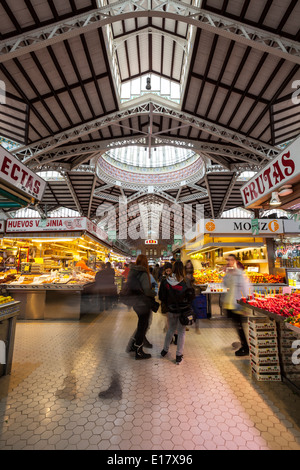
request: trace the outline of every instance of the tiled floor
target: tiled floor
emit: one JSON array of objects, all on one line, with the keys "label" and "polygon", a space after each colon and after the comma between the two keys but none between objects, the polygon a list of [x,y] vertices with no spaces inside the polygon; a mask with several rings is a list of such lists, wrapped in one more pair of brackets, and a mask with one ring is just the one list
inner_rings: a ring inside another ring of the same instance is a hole
[{"label": "tiled floor", "polygon": [[[193,329],[187,332],[184,361],[179,367],[174,364],[175,346],[171,345],[169,355],[163,359],[159,357],[164,338],[162,316],[155,313],[148,337],[154,344],[152,360],[137,361],[125,352],[126,345],[136,323],[135,314],[123,306],[114,311],[96,316],[88,316],[80,322],[42,323],[18,323],[12,376],[0,378],[0,449],[116,449],[190,450],[195,449],[291,449],[300,450],[300,398],[283,383],[258,383],[252,378],[248,359],[235,357],[231,345],[237,338],[229,320],[216,319],[201,321],[202,335],[196,335]],[[98,394],[108,389],[107,395],[99,399]]]}]

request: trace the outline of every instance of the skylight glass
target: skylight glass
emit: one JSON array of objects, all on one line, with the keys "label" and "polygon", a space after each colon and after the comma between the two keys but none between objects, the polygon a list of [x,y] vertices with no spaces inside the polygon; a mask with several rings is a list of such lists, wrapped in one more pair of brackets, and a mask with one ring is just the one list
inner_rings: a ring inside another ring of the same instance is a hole
[{"label": "skylight glass", "polygon": [[187,149],[166,146],[162,147],[152,148],[150,158],[149,155],[149,151],[147,147],[131,147],[129,146],[108,151],[107,154],[110,158],[118,162],[140,168],[156,168],[167,167],[185,162],[191,159],[195,154],[195,152]]},{"label": "skylight glass", "polygon": [[[181,95],[181,88],[179,83],[172,81],[155,74],[151,73],[149,74],[144,74],[139,77],[129,81],[124,82],[121,86],[121,102],[125,102],[130,100],[144,95],[148,93],[156,94],[161,97],[168,99],[175,102],[179,104]],[[147,78],[150,78],[151,87],[150,91],[146,89],[147,83]]]}]

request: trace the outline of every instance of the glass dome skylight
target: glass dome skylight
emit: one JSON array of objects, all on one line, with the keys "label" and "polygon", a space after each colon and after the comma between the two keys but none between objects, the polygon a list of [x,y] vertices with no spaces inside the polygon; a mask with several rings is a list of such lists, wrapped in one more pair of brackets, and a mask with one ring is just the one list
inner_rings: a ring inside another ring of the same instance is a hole
[{"label": "glass dome skylight", "polygon": [[152,148],[150,156],[148,147],[129,147],[131,146],[110,150],[106,153],[109,157],[119,163],[139,168],[160,168],[172,166],[186,162],[188,163],[192,157],[196,156],[194,151],[187,149],[167,146],[163,147]]}]

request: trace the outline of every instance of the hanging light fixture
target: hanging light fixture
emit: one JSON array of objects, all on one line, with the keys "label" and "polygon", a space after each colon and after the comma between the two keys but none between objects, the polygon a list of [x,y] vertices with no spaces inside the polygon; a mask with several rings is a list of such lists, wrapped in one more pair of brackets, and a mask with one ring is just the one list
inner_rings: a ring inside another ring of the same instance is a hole
[{"label": "hanging light fixture", "polygon": [[273,206],[277,206],[281,205],[281,203],[278,192],[272,192],[271,200],[270,201],[270,205]]},{"label": "hanging light fixture", "polygon": [[147,77],[146,84],[146,90],[150,91],[151,89],[151,78],[149,77]]},{"label": "hanging light fixture", "polygon": [[292,185],[285,185],[283,186],[278,190],[278,194],[280,197],[287,196],[293,193]]}]

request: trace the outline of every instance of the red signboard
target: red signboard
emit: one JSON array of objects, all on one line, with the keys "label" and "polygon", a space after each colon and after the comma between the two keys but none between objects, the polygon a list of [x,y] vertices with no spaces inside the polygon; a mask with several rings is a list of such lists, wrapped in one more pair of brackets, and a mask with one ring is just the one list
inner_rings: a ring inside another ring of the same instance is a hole
[{"label": "red signboard", "polygon": [[288,147],[277,157],[243,186],[241,191],[245,207],[254,207],[265,201],[270,197],[272,192],[275,191],[285,184],[291,184],[297,182],[300,177],[300,139],[299,139]]}]

